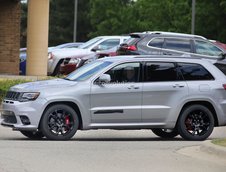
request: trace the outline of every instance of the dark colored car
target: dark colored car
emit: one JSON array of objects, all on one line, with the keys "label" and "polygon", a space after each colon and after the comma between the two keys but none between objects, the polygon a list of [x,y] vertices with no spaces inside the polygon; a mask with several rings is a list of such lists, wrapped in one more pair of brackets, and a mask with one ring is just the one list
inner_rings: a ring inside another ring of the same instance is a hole
[{"label": "dark colored car", "polygon": [[119,46],[117,53],[119,55],[146,55],[150,54],[161,55],[181,55],[186,54],[193,57],[215,58],[219,58],[219,56],[226,52],[222,48],[214,44],[202,36],[186,34],[169,32],[145,32],[141,33],[133,33],[129,35],[132,37]]}]

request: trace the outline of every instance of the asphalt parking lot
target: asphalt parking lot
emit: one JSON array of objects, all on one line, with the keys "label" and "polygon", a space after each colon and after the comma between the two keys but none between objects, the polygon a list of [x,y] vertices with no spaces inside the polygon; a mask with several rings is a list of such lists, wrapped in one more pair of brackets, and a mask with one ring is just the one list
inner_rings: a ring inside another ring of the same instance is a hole
[{"label": "asphalt parking lot", "polygon": [[[226,171],[226,158],[219,157],[213,154],[200,151],[200,147],[204,142],[200,141],[196,142],[186,141],[179,137],[172,140],[163,140],[155,136],[151,131],[147,130],[122,131],[106,130],[78,131],[74,137],[69,141],[49,141],[45,140],[37,141],[32,141],[24,137],[18,132],[14,132],[8,128],[0,127],[0,171],[3,172],[60,172],[73,172],[77,171],[81,172],[98,171],[133,171],[139,171],[143,172],[150,171],[172,171],[195,172],[200,171],[211,172]],[[216,138],[222,138],[226,137],[226,127],[222,127],[214,130],[213,134],[211,135],[210,140]]]}]

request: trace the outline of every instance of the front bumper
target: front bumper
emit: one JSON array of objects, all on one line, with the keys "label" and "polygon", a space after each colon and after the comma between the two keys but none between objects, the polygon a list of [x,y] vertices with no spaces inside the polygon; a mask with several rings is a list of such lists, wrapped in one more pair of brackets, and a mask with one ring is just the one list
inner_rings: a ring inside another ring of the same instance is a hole
[{"label": "front bumper", "polygon": [[42,109],[44,106],[43,101],[37,100],[36,101],[24,102],[12,101],[4,100],[2,106],[3,107],[0,111],[1,116],[0,120],[0,124],[3,126],[10,127],[15,130],[37,130],[39,125],[40,120],[42,115],[43,109]]},{"label": "front bumper", "polygon": [[74,71],[75,69],[76,71],[76,65],[78,64],[63,64],[63,62],[60,66],[60,73],[66,75]]}]

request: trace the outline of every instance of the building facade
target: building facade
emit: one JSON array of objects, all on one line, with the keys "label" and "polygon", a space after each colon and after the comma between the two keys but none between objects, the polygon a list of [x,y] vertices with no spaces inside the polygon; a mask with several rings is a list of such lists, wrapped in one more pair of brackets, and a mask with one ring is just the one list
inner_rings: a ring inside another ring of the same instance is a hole
[{"label": "building facade", "polygon": [[19,74],[19,58],[20,38],[20,1],[18,0],[0,0],[0,74]]}]

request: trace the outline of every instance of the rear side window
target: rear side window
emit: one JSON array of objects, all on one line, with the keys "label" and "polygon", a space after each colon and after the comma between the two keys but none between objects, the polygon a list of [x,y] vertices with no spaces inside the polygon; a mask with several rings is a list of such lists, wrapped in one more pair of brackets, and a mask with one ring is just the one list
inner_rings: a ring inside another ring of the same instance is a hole
[{"label": "rear side window", "polygon": [[99,44],[100,51],[101,50],[106,50],[116,46],[119,45],[120,41],[120,39],[110,39],[106,40]]},{"label": "rear side window", "polygon": [[148,46],[150,46],[158,48],[162,48],[163,47],[164,39],[162,38],[155,38],[149,42]]},{"label": "rear side window", "polygon": [[165,44],[164,48],[167,49],[180,51],[185,52],[191,52],[191,44],[189,39],[179,39],[169,38],[165,38]]},{"label": "rear side window", "polygon": [[214,80],[214,78],[203,66],[198,64],[184,63],[178,63],[178,67],[180,70],[185,80],[189,81],[202,80]]},{"label": "rear side window", "polygon": [[176,81],[181,80],[181,78],[178,74],[177,70],[174,63],[162,62],[148,62],[146,63],[145,72],[145,82],[152,82],[169,81]]},{"label": "rear side window", "polygon": [[226,75],[226,64],[215,63],[214,65]]}]

